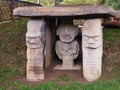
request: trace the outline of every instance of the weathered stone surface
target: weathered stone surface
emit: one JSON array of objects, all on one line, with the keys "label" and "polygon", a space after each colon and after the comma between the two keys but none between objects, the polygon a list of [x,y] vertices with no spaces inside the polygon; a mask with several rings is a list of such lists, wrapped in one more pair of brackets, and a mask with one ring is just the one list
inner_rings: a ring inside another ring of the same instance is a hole
[{"label": "weathered stone surface", "polygon": [[78,29],[79,31],[78,27],[77,27],[73,25],[66,25],[62,24],[57,30],[57,34],[62,42],[70,42],[74,40],[75,36],[79,35],[78,34]]},{"label": "weathered stone surface", "polygon": [[103,50],[102,52],[103,46],[102,31],[101,20],[99,19],[89,19],[91,20],[86,20],[83,26],[82,31],[82,42],[83,58],[83,72],[84,78],[88,80],[89,81],[93,81],[99,79],[101,75],[102,63],[102,56]]},{"label": "weathered stone surface", "polygon": [[[71,56],[71,60],[72,59],[78,58],[77,57],[79,53],[79,45],[77,41],[75,40],[71,42],[68,43],[64,42],[58,40],[56,43],[56,52],[59,58],[61,59],[65,58],[62,56],[69,56],[70,55],[69,59]],[[64,63],[66,64],[69,62]],[[72,60],[72,62],[73,62],[73,61]]]},{"label": "weathered stone surface", "polygon": [[73,70],[78,69],[76,70],[80,69],[80,66],[74,66],[74,59],[76,59],[79,53],[79,45],[77,41],[75,40],[74,39],[76,35],[77,37],[78,32],[78,28],[75,27],[77,26],[71,25],[62,25],[58,28],[57,32],[57,36],[58,34],[60,38],[61,39],[56,42],[56,48],[55,46],[56,50],[56,54],[57,54],[60,60],[61,58],[63,62],[62,65],[58,65],[54,68],[56,69],[67,70]]},{"label": "weathered stone surface", "polygon": [[43,80],[44,78],[44,67],[43,69],[44,61],[44,55],[45,39],[45,22],[42,20],[30,20],[27,25],[27,28],[28,30],[26,34],[26,38],[27,52],[27,74],[26,72],[27,76],[27,80],[30,81],[36,81]]},{"label": "weathered stone surface", "polygon": [[[79,16],[86,15],[91,17],[91,14],[93,17],[93,14],[96,18],[99,17],[113,16],[117,16],[120,12],[120,11],[116,11],[110,7],[109,6],[99,5],[78,5],[74,6],[70,5],[72,6],[58,7],[60,6],[56,7],[20,7],[15,9],[13,13],[15,15],[20,16],[33,17],[37,16],[42,17],[51,17],[55,16],[59,17],[64,16]],[[100,15],[102,16],[99,16]]]},{"label": "weathered stone surface", "polygon": [[79,45],[77,41],[73,41],[68,43],[60,41],[57,41],[56,44],[56,52],[59,58],[62,59],[63,62],[62,65],[58,65],[54,68],[56,69],[60,69],[67,70],[65,69],[70,70],[79,70],[80,68],[80,66],[74,66],[74,59],[76,59],[79,53]]}]

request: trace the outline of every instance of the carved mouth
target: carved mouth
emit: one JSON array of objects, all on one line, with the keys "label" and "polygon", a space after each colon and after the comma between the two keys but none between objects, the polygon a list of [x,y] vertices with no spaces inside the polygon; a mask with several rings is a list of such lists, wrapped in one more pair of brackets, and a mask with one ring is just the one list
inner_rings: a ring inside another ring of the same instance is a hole
[{"label": "carved mouth", "polygon": [[92,47],[86,47],[89,49],[97,49],[97,46],[96,48]]},{"label": "carved mouth", "polygon": [[27,42],[30,44],[37,44],[34,42]]}]

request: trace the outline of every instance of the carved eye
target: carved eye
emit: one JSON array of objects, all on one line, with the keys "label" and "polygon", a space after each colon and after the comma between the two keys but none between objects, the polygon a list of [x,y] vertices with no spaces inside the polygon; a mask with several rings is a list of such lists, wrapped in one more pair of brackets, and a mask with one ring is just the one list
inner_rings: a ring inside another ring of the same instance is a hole
[{"label": "carved eye", "polygon": [[31,39],[27,37],[26,40],[27,42]]},{"label": "carved eye", "polygon": [[99,37],[95,37],[94,40],[97,41],[99,40]]},{"label": "carved eye", "polygon": [[83,38],[86,42],[89,38],[87,36],[84,36]]},{"label": "carved eye", "polygon": [[39,42],[39,38],[34,37],[36,38],[33,37],[31,38],[32,37],[27,37],[26,40],[28,43],[35,43]]}]

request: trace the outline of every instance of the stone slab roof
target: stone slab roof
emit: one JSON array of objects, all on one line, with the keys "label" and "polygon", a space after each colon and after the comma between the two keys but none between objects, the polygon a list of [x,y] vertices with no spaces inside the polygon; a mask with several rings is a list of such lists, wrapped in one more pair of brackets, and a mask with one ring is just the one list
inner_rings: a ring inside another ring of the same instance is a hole
[{"label": "stone slab roof", "polygon": [[17,16],[26,17],[78,17],[78,18],[80,17],[85,18],[83,17],[88,18],[93,18],[91,17],[96,18],[100,17],[102,18],[106,18],[111,16],[116,17],[119,15],[120,11],[117,11],[112,8],[108,6],[100,5],[69,5],[67,6],[63,6],[49,7],[33,6],[23,7],[19,7],[15,9],[14,10],[13,14]]}]

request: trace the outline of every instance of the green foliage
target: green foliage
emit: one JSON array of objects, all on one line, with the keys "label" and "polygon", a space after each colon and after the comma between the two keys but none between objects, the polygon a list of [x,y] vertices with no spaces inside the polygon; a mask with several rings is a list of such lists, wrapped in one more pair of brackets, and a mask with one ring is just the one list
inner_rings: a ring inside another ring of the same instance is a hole
[{"label": "green foliage", "polygon": [[56,3],[58,3],[62,2],[62,0],[55,0]]},{"label": "green foliage", "polygon": [[120,9],[120,0],[105,0],[105,5],[107,5],[113,7],[115,9]]},{"label": "green foliage", "polygon": [[38,1],[36,0],[26,0],[33,3],[36,3]]},{"label": "green foliage", "polygon": [[[40,0],[40,4],[44,6],[53,6],[54,4],[54,0]],[[37,3],[38,0],[26,0],[33,3]]]},{"label": "green foliage", "polygon": [[61,3],[66,4],[98,4],[99,2],[99,0],[65,0]]},{"label": "green foliage", "polygon": [[[56,2],[60,2],[63,4],[99,4],[100,2],[100,0],[64,0],[61,2],[61,0],[56,0]],[[44,6],[53,6],[55,2],[54,0],[41,0],[41,4]],[[36,3],[38,1],[36,0],[27,0],[30,2]]]},{"label": "green foliage", "polygon": [[54,6],[54,1],[52,0],[41,0],[41,4],[44,6]]}]

